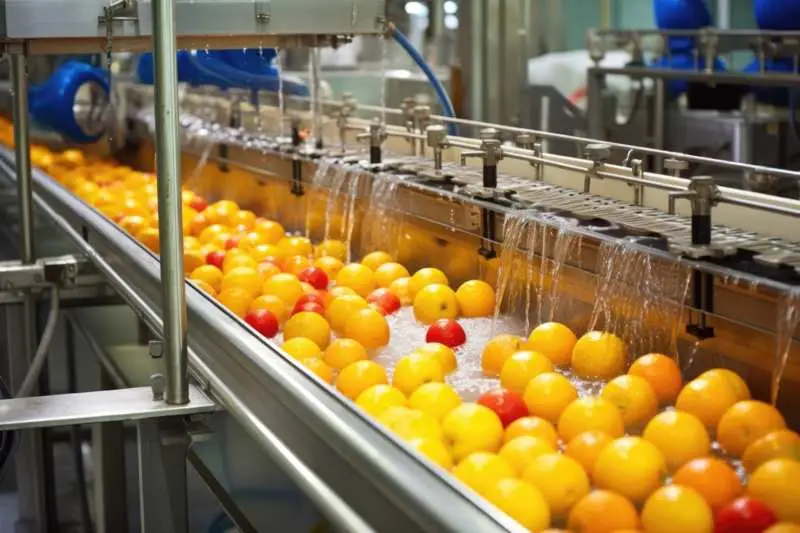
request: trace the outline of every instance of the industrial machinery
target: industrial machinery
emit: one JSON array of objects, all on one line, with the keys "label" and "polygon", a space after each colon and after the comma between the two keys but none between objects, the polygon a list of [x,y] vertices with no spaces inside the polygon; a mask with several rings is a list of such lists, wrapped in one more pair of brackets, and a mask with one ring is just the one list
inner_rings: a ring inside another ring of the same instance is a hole
[{"label": "industrial machinery", "polygon": [[[267,504],[258,499],[246,510],[229,472],[263,478],[262,463],[274,463],[335,531],[411,532],[523,531],[522,526],[451,476],[425,454],[378,424],[343,392],[242,319],[247,309],[215,296],[194,279],[183,282],[191,255],[184,254],[184,238],[199,240],[194,218],[182,221],[184,191],[209,202],[229,201],[252,215],[280,222],[301,266],[309,264],[310,243],[339,242],[344,263],[381,249],[412,272],[424,266],[440,268],[452,285],[480,278],[496,288],[495,311],[462,318],[470,338],[457,353],[459,369],[447,379],[467,403],[499,385],[496,377],[483,375],[480,362],[483,345],[497,333],[526,334],[540,323],[558,321],[580,334],[600,328],[627,344],[630,358],[657,351],[674,357],[688,379],[718,365],[743,374],[754,397],[779,406],[788,424],[796,428],[800,306],[800,201],[721,186],[711,175],[681,175],[694,164],[731,174],[797,181],[800,173],[784,169],[438,115],[410,100],[400,109],[360,105],[356,100],[320,101],[312,71],[310,96],[255,94],[176,86],[176,40],[180,47],[324,46],[350,35],[388,31],[381,1],[166,2],[48,3],[44,10],[40,2],[6,3],[4,40],[12,64],[14,107],[13,149],[0,148],[1,173],[18,189],[4,204],[4,217],[16,216],[21,255],[0,266],[4,321],[15,398],[1,401],[0,430],[18,434],[18,484],[29,483],[21,524],[30,531],[48,531],[49,512],[45,453],[48,428],[94,423],[99,489],[94,518],[102,531],[126,531],[118,467],[122,422],[136,422],[142,531],[188,531],[187,462],[201,475],[236,529],[257,532],[254,516]],[[150,86],[123,72],[111,77],[115,146],[123,146],[110,155],[101,146],[30,148],[24,67],[28,55],[59,50],[145,49],[153,35],[156,78]],[[66,307],[104,304],[115,294],[134,312],[129,329],[142,325],[142,349],[125,353],[108,351],[72,310],[67,313],[75,331],[85,332],[102,366],[105,390],[30,397],[46,353],[51,320],[37,343],[36,302],[49,299],[53,318]],[[158,226],[134,228],[99,190],[117,180],[120,167],[156,190]],[[373,359],[389,369],[425,339],[425,329],[406,308],[385,319],[398,334],[374,345]],[[241,247],[245,235],[221,233],[215,251]],[[88,161],[105,170],[88,186],[80,168]],[[584,395],[598,391],[604,384],[591,376],[577,381]],[[555,155],[544,147],[569,142],[577,156]],[[59,246],[37,241],[49,229],[57,230]],[[256,444],[243,449],[236,444],[243,438]],[[302,15],[313,4],[314,18]]]}]

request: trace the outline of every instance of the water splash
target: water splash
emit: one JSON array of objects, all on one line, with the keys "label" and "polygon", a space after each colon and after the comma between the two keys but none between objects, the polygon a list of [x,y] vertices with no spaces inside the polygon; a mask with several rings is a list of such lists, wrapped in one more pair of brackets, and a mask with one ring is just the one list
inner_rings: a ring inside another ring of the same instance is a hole
[{"label": "water splash", "polygon": [[379,37],[381,58],[380,67],[381,76],[380,83],[379,105],[381,106],[381,123],[386,124],[387,91],[388,54],[387,39],[381,36]]},{"label": "water splash", "polygon": [[282,139],[285,135],[285,106],[283,86],[284,81],[283,78],[283,71],[284,51],[280,49],[276,49],[275,67],[278,73],[278,82],[277,95],[279,114],[279,137]]},{"label": "water splash", "polygon": [[597,262],[597,285],[595,303],[589,325],[590,329],[602,329],[614,333],[627,343],[633,355],[640,355],[653,352],[672,354],[677,354],[678,333],[683,322],[683,312],[691,277],[691,270],[677,263],[661,260],[639,250],[623,240],[612,240],[601,244]]},{"label": "water splash", "polygon": [[315,240],[323,235],[315,235],[316,223],[320,222],[315,219],[315,215],[325,214],[324,206],[319,205],[321,199],[327,200],[327,194],[326,189],[330,188],[331,183],[334,172],[333,160],[322,158],[317,161],[317,168],[305,195],[306,202],[306,215],[305,234],[307,238]]},{"label": "water splash", "polygon": [[777,404],[782,380],[789,358],[792,346],[794,334],[800,324],[800,290],[793,290],[781,296],[778,309],[776,332],[776,346],[772,370],[771,387],[771,401],[773,405]]},{"label": "water splash", "polygon": [[386,252],[397,258],[402,231],[402,217],[397,208],[398,197],[397,192],[403,179],[395,175],[382,173],[374,176],[371,182],[371,190],[365,217],[362,226],[362,234],[361,251],[362,255],[372,251],[381,250]]}]

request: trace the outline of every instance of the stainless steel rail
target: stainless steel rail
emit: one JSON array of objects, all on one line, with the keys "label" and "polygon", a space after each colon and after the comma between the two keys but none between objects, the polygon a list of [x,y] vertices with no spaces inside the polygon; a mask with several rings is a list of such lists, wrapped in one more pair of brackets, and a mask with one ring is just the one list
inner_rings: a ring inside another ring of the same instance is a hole
[{"label": "stainless steel rail", "polygon": [[[189,335],[189,364],[202,384],[278,462],[338,528],[344,531],[419,532],[522,531],[519,525],[448,478],[438,475],[425,460],[398,442],[296,362],[285,356],[271,343],[249,332],[246,325],[196,288],[187,289],[188,319],[193,326]],[[162,330],[159,261],[113,223],[40,172],[33,171],[35,203],[55,221],[80,248],[93,250],[90,259],[100,261],[99,270],[112,272],[109,281],[158,332]],[[0,169],[14,178],[11,154],[5,149],[0,150]],[[91,247],[71,225],[88,229]]]}]

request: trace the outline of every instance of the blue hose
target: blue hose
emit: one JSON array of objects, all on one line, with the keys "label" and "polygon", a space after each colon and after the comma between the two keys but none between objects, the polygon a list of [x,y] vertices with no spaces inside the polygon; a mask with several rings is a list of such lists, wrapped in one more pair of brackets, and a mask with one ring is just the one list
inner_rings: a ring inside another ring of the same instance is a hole
[{"label": "blue hose", "polygon": [[[423,72],[432,86],[435,92],[444,116],[451,118],[456,118],[454,108],[445,88],[425,60],[403,33],[398,30],[393,24],[390,27],[392,38],[403,48],[419,67]],[[453,123],[448,123],[448,132],[452,135],[458,135],[458,130],[457,125]]]}]

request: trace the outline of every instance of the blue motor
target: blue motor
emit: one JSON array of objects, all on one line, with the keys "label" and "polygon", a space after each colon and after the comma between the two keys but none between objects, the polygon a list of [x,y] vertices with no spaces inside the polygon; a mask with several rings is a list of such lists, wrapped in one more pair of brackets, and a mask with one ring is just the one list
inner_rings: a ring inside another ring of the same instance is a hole
[{"label": "blue motor", "polygon": [[109,88],[107,75],[104,71],[79,61],[72,60],[62,64],[45,83],[29,88],[29,107],[31,115],[36,122],[53,130],[78,143],[91,143],[97,141],[105,132],[109,98]]},{"label": "blue motor", "polygon": [[783,31],[787,31],[800,30],[800,0],[754,0],[754,10],[755,18],[759,28],[766,30]]},{"label": "blue motor", "polygon": [[[706,61],[702,56],[696,59],[691,53],[680,53],[675,55],[661,57],[653,61],[650,65],[655,68],[679,70],[689,71],[694,70],[702,70],[706,68]],[[667,92],[671,98],[676,98],[689,90],[689,83],[682,80],[672,80],[667,82]],[[713,71],[724,71],[727,69],[725,62],[718,58],[714,58]]]},{"label": "blue motor", "polygon": [[[712,18],[706,2],[702,0],[653,0],[653,9],[657,28],[664,30],[697,30],[712,25]],[[668,39],[668,47],[673,54],[684,51],[690,51],[694,46],[694,38],[674,36]]]}]

